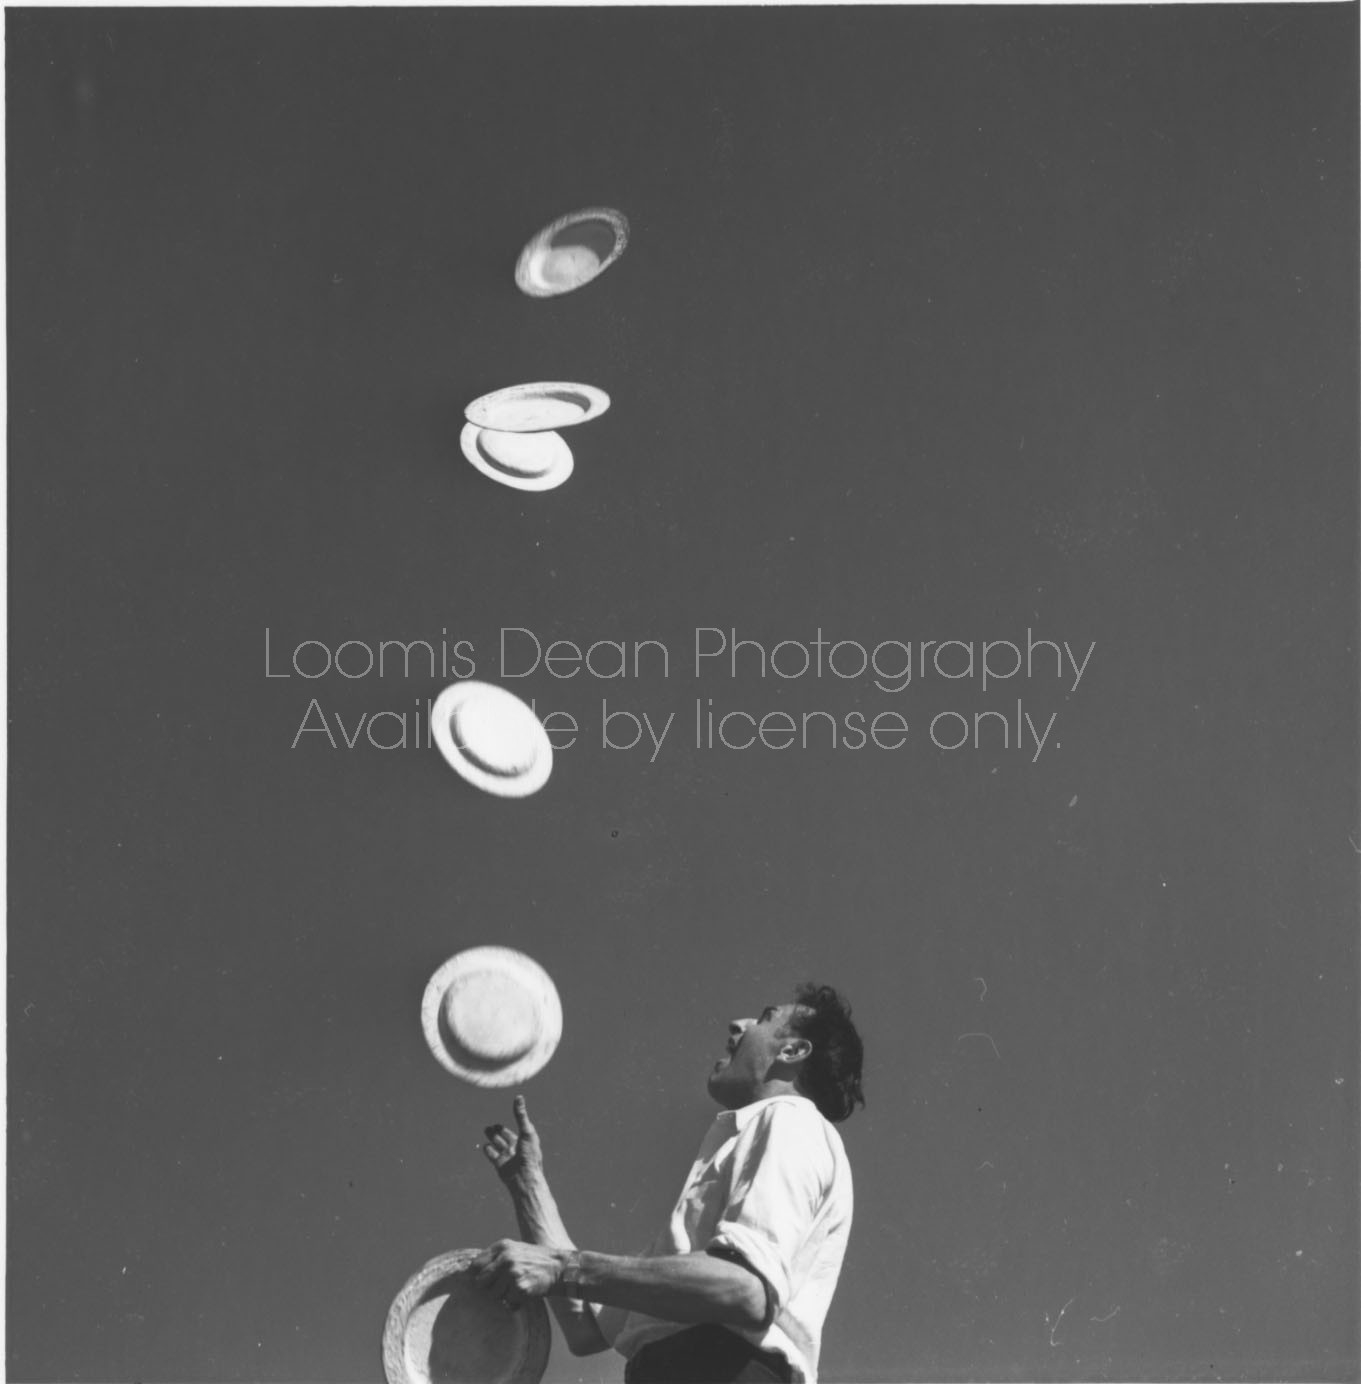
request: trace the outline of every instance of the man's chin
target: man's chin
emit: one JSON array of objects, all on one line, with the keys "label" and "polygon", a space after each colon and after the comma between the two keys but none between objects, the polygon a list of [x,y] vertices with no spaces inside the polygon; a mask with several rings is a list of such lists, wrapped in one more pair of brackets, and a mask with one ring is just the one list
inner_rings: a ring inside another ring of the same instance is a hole
[{"label": "man's chin", "polygon": [[710,1073],[707,1082],[708,1093],[715,1102],[725,1109],[737,1109],[746,1103],[740,1082],[733,1082],[726,1065]]}]

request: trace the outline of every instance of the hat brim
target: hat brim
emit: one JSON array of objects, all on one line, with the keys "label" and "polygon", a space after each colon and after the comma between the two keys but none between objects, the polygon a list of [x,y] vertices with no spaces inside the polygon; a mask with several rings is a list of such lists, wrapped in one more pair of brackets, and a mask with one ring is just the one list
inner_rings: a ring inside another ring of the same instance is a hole
[{"label": "hat brim", "polygon": [[549,430],[528,435],[554,439],[556,444],[554,460],[548,470],[536,475],[529,475],[511,470],[495,459],[482,445],[484,433],[504,430],[484,428],[476,423],[465,423],[460,436],[460,445],[465,458],[482,474],[503,485],[523,491],[545,491],[561,485],[571,476],[574,468],[573,454],[567,444],[557,432]]},{"label": "hat brim", "polygon": [[552,1337],[543,1301],[530,1298],[512,1312],[477,1286],[467,1273],[467,1265],[480,1251],[471,1248],[452,1251],[431,1259],[409,1279],[394,1299],[386,1319],[382,1350],[386,1384],[450,1384],[453,1380],[481,1384],[539,1384],[546,1367]]},{"label": "hat brim", "polygon": [[459,707],[471,696],[484,694],[488,690],[511,698],[515,695],[494,684],[465,680],[450,685],[439,694],[430,710],[431,733],[444,758],[459,775],[475,786],[493,795],[512,798],[528,796],[542,788],[551,775],[553,762],[552,746],[546,731],[536,717],[534,736],[537,752],[531,768],[519,774],[498,774],[479,765],[459,746],[452,732],[452,719]]},{"label": "hat brim", "polygon": [[609,394],[595,386],[570,381],[543,381],[510,386],[479,397],[465,407],[466,421],[495,431],[518,432],[546,432],[587,422],[603,414],[610,406]]},{"label": "hat brim", "polygon": [[[445,1069],[473,1085],[490,1088],[501,1088],[525,1082],[538,1073],[554,1055],[562,1034],[562,1006],[553,980],[542,967],[529,956],[510,948],[490,946],[469,949],[454,956],[439,967],[426,986],[421,1005],[422,1030],[431,1052]],[[465,1050],[449,1030],[444,1014],[444,998],[453,984],[469,972],[495,968],[511,973],[532,995],[538,1012],[540,1032],[530,1050],[505,1062],[484,1059]]]},{"label": "hat brim", "polygon": [[[564,215],[542,229],[526,244],[517,261],[515,279],[518,288],[528,296],[539,298],[558,296],[584,287],[596,279],[624,253],[629,241],[629,222],[623,214],[611,208],[589,208]],[[545,259],[556,249],[555,239],[573,226],[589,221],[604,222],[611,228],[614,240],[613,247],[590,274],[571,284],[555,284],[543,278],[539,271]]]}]

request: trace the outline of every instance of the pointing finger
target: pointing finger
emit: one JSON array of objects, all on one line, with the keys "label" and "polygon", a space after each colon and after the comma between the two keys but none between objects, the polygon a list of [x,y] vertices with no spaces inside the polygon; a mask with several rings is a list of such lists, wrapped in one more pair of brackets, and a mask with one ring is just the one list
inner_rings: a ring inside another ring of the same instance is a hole
[{"label": "pointing finger", "polygon": [[524,1096],[520,1095],[515,1097],[513,1105],[514,1113],[518,1126],[522,1135],[533,1135],[535,1131],[528,1115],[526,1102]]}]

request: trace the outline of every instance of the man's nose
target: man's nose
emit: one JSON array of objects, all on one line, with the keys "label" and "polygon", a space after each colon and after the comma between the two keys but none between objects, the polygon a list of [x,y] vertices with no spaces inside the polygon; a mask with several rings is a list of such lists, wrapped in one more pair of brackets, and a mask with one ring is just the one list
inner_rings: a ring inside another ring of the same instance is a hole
[{"label": "man's nose", "polygon": [[738,1039],[755,1021],[749,1018],[731,1020],[728,1026],[731,1038]]}]

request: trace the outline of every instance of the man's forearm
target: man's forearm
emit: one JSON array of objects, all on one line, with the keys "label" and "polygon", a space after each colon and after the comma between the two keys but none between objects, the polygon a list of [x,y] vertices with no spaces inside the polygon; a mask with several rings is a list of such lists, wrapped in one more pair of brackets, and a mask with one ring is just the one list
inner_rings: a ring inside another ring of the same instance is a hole
[{"label": "man's forearm", "polygon": [[574,1247],[545,1177],[540,1175],[518,1178],[509,1188],[522,1239],[549,1248],[570,1249]]},{"label": "man's forearm", "polygon": [[[574,1247],[546,1179],[541,1174],[516,1179],[509,1189],[521,1235],[526,1241],[556,1250],[571,1251]],[[587,1302],[555,1295],[549,1302],[570,1350],[575,1355],[593,1354],[609,1348],[609,1343],[600,1331],[593,1307]]]},{"label": "man's forearm", "polygon": [[716,1323],[756,1330],[764,1323],[766,1314],[766,1287],[758,1275],[741,1265],[702,1252],[649,1258],[635,1258],[580,1251],[561,1255],[568,1284],[561,1284],[553,1291],[560,1293],[570,1288],[589,1301],[639,1312],[669,1321],[687,1324]]}]

